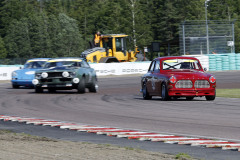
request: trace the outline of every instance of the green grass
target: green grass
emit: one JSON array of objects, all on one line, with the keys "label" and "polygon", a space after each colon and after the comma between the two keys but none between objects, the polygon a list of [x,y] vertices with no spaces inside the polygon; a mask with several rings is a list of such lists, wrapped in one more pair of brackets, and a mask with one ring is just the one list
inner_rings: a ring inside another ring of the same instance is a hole
[{"label": "green grass", "polygon": [[185,153],[181,153],[177,154],[175,158],[181,160],[193,160],[193,158],[189,155]]},{"label": "green grass", "polygon": [[216,89],[216,96],[219,97],[236,98],[240,98],[240,89]]}]

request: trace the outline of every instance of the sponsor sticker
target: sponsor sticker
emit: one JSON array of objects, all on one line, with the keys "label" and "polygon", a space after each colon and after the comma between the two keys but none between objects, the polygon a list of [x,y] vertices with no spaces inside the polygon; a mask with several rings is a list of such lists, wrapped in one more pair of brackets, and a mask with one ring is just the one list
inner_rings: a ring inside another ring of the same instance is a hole
[{"label": "sponsor sticker", "polygon": [[0,73],[0,77],[7,77],[7,73]]}]

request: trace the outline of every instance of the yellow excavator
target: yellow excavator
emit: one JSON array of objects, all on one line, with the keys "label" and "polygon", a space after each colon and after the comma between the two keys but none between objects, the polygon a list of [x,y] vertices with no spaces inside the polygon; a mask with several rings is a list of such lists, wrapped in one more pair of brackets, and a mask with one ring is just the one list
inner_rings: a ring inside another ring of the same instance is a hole
[{"label": "yellow excavator", "polygon": [[141,61],[144,59],[142,55],[143,54],[139,54],[138,55],[139,51],[137,47],[135,47],[135,51],[127,51],[127,43],[126,43],[128,35],[122,34],[110,34],[106,35],[101,35],[100,42],[100,47],[95,47],[88,49],[81,53],[81,57],[86,59],[88,63],[89,62],[98,63],[103,63],[122,62],[130,62]]}]

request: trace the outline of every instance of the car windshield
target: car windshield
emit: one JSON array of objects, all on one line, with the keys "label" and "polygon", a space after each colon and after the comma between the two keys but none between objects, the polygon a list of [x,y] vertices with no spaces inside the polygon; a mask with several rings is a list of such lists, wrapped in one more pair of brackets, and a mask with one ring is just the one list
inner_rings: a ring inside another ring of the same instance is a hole
[{"label": "car windshield", "polygon": [[60,67],[80,67],[81,65],[80,61],[76,60],[77,61],[50,61],[45,64],[44,68]]},{"label": "car windshield", "polygon": [[29,69],[42,68],[46,61],[29,61],[24,64],[24,69]]},{"label": "car windshield", "polygon": [[199,63],[199,61],[192,59],[171,59],[167,60],[164,60],[162,64],[163,64],[163,70],[168,70],[181,69],[179,70],[187,69],[191,69],[195,70],[193,69],[197,70],[201,69],[201,67]]}]

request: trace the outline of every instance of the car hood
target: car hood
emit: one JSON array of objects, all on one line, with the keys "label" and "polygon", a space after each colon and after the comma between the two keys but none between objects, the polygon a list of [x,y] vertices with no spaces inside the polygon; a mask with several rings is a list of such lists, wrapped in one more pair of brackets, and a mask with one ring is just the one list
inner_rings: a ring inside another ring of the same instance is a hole
[{"label": "car hood", "polygon": [[177,71],[169,72],[168,75],[169,77],[174,76],[178,79],[206,79],[208,80],[210,76],[212,76],[211,74],[200,71],[192,70],[188,70],[190,71]]},{"label": "car hood", "polygon": [[76,67],[52,67],[50,68],[42,69],[37,72],[55,72],[68,71],[72,71],[76,69],[78,67],[74,68]]},{"label": "car hood", "polygon": [[16,78],[20,79],[21,81],[21,79],[24,80],[30,80],[34,79],[34,75],[37,70],[40,70],[38,69],[20,69],[22,70],[17,70],[15,71],[17,74]]}]

